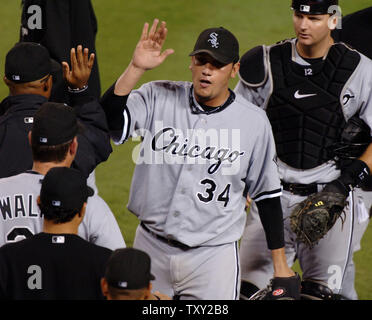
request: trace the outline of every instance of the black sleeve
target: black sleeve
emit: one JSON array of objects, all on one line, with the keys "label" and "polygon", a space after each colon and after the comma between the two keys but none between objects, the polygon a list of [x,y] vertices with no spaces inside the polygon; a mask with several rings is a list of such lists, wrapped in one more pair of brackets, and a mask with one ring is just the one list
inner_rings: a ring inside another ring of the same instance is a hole
[{"label": "black sleeve", "polygon": [[6,300],[10,297],[7,296],[6,288],[8,280],[7,266],[5,260],[4,255],[3,253],[5,249],[2,249],[0,253],[0,301],[2,300]]},{"label": "black sleeve", "polygon": [[74,102],[73,107],[75,108],[78,118],[80,127],[80,131],[78,135],[78,150],[74,161],[73,166],[78,169],[87,177],[95,168],[100,163],[107,160],[112,151],[105,113],[104,112],[98,100],[83,92],[81,93],[75,93],[71,94],[71,98]]},{"label": "black sleeve", "polygon": [[[27,41],[39,43],[47,48],[51,57],[59,63],[66,61],[70,63],[70,52],[71,48],[80,45],[89,49],[90,53],[95,53],[95,59],[91,74],[88,82],[89,86],[88,90],[91,95],[99,99],[101,93],[101,89],[97,54],[95,44],[97,29],[97,21],[91,0],[59,0],[23,0],[23,6],[21,24],[20,41]],[[64,81],[55,81],[53,85],[52,95],[49,101],[62,102],[66,99]],[[28,9],[34,5],[40,6],[42,13],[42,20],[41,29],[35,28],[30,28],[28,22],[33,20],[33,13],[28,13]]]},{"label": "black sleeve", "polygon": [[284,231],[283,214],[280,199],[280,197],[266,199],[256,202],[261,222],[263,226],[265,233],[268,246],[270,250],[278,249],[284,247]]},{"label": "black sleeve", "polygon": [[107,118],[108,126],[110,131],[121,131],[124,126],[124,122],[123,113],[125,109],[129,94],[124,96],[119,96],[114,93],[116,81],[103,95],[100,102],[103,108]]}]

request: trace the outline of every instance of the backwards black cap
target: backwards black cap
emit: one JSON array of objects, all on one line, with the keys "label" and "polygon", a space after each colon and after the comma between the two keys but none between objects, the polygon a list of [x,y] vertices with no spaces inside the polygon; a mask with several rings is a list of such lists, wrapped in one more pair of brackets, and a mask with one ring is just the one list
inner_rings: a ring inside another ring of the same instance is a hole
[{"label": "backwards black cap", "polygon": [[41,203],[44,207],[55,208],[59,208],[67,210],[78,210],[82,208],[83,204],[87,201],[88,197],[92,196],[94,193],[93,189],[88,186],[86,179],[80,171],[76,169],[64,167],[56,167],[49,170],[43,179],[40,194]]},{"label": "backwards black cap", "polygon": [[190,54],[191,57],[199,53],[207,53],[219,62],[224,64],[235,63],[239,61],[239,45],[238,41],[234,35],[229,31],[222,27],[217,28],[210,28],[203,31],[199,36],[194,47],[194,49]]},{"label": "backwards black cap", "polygon": [[306,14],[333,14],[333,11],[330,11],[330,7],[333,6],[337,6],[338,4],[338,0],[292,0],[292,9],[300,12]]},{"label": "backwards black cap", "polygon": [[124,248],[122,249],[118,249],[113,252],[107,263],[105,277],[108,284],[112,287],[122,289],[140,289],[148,287],[150,281],[156,279],[151,273],[151,260],[148,254],[140,250],[133,248]]},{"label": "backwards black cap", "polygon": [[5,75],[7,79],[17,83],[23,83],[35,81],[43,78],[53,72],[57,71],[62,68],[57,62],[51,59],[48,50],[40,44],[31,42],[18,42],[7,54],[5,64]]},{"label": "backwards black cap", "polygon": [[32,131],[32,145],[42,145],[53,146],[62,144],[70,141],[75,137],[78,132],[78,126],[76,114],[74,109],[62,103],[45,102],[34,115]]}]

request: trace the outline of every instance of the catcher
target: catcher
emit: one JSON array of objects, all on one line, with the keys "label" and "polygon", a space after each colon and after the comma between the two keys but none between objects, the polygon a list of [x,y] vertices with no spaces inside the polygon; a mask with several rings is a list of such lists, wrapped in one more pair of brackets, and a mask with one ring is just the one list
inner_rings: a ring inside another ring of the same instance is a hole
[{"label": "catcher", "polygon": [[[294,30],[297,37],[269,46],[260,46],[250,50],[241,58],[240,81],[234,91],[265,110],[272,125],[278,158],[277,163],[282,181],[283,193],[281,200],[284,215],[286,251],[289,266],[298,258],[303,273],[302,296],[311,299],[338,299],[342,296],[348,299],[355,298],[347,288],[347,266],[352,261],[353,247],[353,230],[356,220],[365,219],[355,200],[355,189],[369,176],[372,165],[371,127],[372,123],[372,61],[364,55],[342,43],[334,42],[330,32],[340,24],[335,12],[338,0],[292,0]],[[249,297],[256,291],[263,288],[269,283],[272,267],[264,247],[262,228],[258,219],[256,206],[253,202],[240,246],[242,274],[241,296]]]}]

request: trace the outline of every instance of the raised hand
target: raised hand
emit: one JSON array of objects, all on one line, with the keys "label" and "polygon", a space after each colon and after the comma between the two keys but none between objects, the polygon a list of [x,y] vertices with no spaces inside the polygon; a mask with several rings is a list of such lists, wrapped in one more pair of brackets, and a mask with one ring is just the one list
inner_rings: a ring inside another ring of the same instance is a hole
[{"label": "raised hand", "polygon": [[158,29],[159,20],[155,19],[152,26],[149,31],[149,24],[145,22],[140,40],[137,45],[133,55],[132,61],[132,65],[137,68],[146,71],[154,68],[158,66],[163,63],[166,58],[171,54],[174,53],[174,49],[168,49],[162,52],[162,48],[166,38],[167,33],[166,22],[162,21]]},{"label": "raised hand", "polygon": [[89,55],[89,49],[87,48],[83,49],[81,45],[79,45],[76,50],[73,47],[70,52],[71,70],[67,62],[62,62],[63,74],[64,79],[66,80],[70,88],[75,89],[79,89],[84,87],[88,82],[94,62],[95,57],[94,53]]}]

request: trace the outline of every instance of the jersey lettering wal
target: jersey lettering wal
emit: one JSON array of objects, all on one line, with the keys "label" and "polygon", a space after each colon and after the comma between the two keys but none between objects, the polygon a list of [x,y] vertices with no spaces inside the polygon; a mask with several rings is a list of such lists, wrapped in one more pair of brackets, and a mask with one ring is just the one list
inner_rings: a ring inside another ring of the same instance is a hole
[{"label": "jersey lettering wal", "polygon": [[22,218],[26,217],[35,218],[41,217],[41,213],[32,206],[37,202],[34,199],[34,195],[30,194],[26,197],[21,194],[17,195],[6,196],[0,198],[0,208],[1,216],[4,221],[13,219],[18,218]]}]

